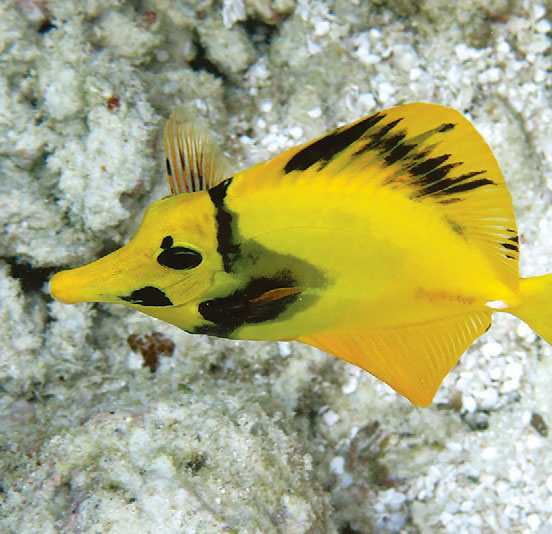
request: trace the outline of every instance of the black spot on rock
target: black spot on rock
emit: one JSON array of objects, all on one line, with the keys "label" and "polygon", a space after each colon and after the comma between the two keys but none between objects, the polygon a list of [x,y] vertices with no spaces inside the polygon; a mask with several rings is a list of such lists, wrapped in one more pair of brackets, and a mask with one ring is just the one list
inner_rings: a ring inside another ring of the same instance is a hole
[{"label": "black spot on rock", "polygon": [[58,269],[50,267],[33,267],[32,265],[25,263],[17,262],[14,257],[3,257],[1,258],[11,266],[11,276],[20,282],[22,291],[25,292],[38,291]]}]

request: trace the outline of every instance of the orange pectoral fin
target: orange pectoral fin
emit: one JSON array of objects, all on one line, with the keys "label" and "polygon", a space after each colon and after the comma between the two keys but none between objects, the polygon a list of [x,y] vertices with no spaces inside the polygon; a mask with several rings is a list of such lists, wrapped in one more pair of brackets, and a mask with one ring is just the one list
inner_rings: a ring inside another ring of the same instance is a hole
[{"label": "orange pectoral fin", "polygon": [[455,316],[426,323],[395,328],[365,330],[353,329],[332,331],[296,338],[296,340],[316,347],[362,368],[386,383],[417,406],[428,407],[443,379],[467,348],[489,328],[492,316],[487,312],[478,312],[467,315]]},{"label": "orange pectoral fin", "polygon": [[305,290],[304,288],[298,287],[284,287],[267,291],[258,297],[254,298],[249,301],[251,303],[267,303],[282,299],[282,298],[300,293]]}]

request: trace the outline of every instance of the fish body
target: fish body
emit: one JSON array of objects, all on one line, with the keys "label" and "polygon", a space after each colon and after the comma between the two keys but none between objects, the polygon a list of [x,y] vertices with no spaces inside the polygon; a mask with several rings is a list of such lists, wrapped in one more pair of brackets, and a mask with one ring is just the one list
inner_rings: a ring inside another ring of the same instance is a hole
[{"label": "fish body", "polygon": [[[482,254],[470,247],[462,237],[425,212],[425,207],[394,197],[382,189],[357,189],[347,186],[347,180],[340,189],[326,184],[315,191],[304,182],[301,186],[249,194],[240,190],[240,184],[236,183],[235,194],[227,198],[227,205],[235,213],[247,214],[238,218],[237,232],[252,236],[252,242],[273,254],[275,258],[284,257],[280,270],[290,266],[299,284],[307,288],[301,295],[313,301],[302,313],[299,302],[292,321],[241,328],[242,339],[258,339],[290,337],[345,325],[363,327],[367,323],[376,328],[387,328],[485,308],[485,303],[491,300],[504,300],[511,296],[511,291],[498,281]],[[264,207],[272,203],[286,207],[280,218],[263,216]],[[308,265],[318,275],[308,278]],[[295,269],[291,258],[299,260]],[[313,314],[318,318],[317,325],[313,321]],[[249,202],[255,207],[246,209]],[[462,262],[453,261],[462,256]]]},{"label": "fish body", "polygon": [[551,340],[552,326],[548,322],[552,292],[550,277],[521,280],[518,271],[518,238],[510,195],[492,152],[468,120],[456,112],[442,106],[414,103],[379,112],[226,178],[221,157],[205,133],[195,130],[177,110],[166,125],[165,144],[170,183],[174,194],[151,205],[136,236],[121,249],[89,265],[56,274],[51,280],[51,295],[64,302],[95,301],[123,303],[193,333],[236,339],[269,340],[298,340],[328,351],[375,374],[417,405],[428,406],[443,378],[469,345],[490,327],[492,310],[501,309],[526,319],[544,337]]}]

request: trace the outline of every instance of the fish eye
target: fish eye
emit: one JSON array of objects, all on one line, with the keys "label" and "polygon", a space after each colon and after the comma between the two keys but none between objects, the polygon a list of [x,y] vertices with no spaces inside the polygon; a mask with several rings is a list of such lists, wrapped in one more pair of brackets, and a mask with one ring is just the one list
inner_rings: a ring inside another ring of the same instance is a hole
[{"label": "fish eye", "polygon": [[194,250],[186,247],[178,246],[173,246],[173,240],[171,236],[166,236],[161,243],[161,248],[164,249],[157,257],[157,261],[160,265],[177,270],[183,270],[195,268],[202,262],[202,258],[201,254]]}]

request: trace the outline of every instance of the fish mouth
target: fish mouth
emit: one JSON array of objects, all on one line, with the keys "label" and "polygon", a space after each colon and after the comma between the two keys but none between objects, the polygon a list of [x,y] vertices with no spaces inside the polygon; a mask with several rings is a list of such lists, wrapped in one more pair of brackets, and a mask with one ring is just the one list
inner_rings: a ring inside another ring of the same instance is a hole
[{"label": "fish mouth", "polygon": [[67,304],[72,304],[86,301],[75,289],[74,285],[71,281],[70,270],[65,270],[54,274],[50,279],[48,283],[48,289],[50,294],[54,299]]}]

